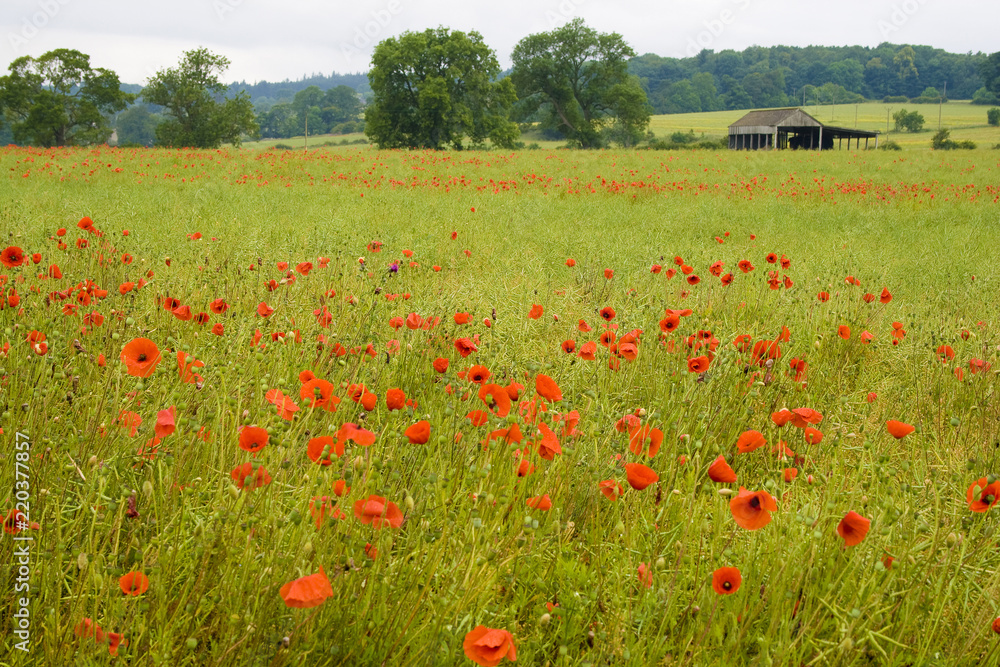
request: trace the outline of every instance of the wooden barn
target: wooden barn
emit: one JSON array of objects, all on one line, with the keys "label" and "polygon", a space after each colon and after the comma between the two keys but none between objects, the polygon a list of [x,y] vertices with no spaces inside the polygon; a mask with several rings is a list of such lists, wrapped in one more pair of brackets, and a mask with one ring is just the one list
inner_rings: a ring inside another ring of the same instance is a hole
[{"label": "wooden barn", "polygon": [[861,140],[864,139],[864,149],[868,148],[868,139],[875,139],[875,147],[879,146],[876,132],[825,125],[798,108],[753,110],[729,126],[729,148],[735,150],[801,149],[812,150],[826,150],[843,147],[843,140],[847,138],[847,148],[851,149],[851,139],[855,140],[856,148],[861,148]]}]

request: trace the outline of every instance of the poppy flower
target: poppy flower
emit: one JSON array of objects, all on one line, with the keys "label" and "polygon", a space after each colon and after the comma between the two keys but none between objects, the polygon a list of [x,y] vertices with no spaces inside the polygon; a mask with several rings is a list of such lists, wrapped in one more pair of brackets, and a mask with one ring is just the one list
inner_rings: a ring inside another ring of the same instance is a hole
[{"label": "poppy flower", "polygon": [[482,385],[478,393],[479,398],[493,414],[499,417],[505,417],[509,414],[511,407],[511,399],[506,389],[498,385],[490,383]]},{"label": "poppy flower", "polygon": [[536,378],[536,391],[540,396],[553,403],[562,401],[563,397],[560,388],[552,378],[543,374],[539,374]]},{"label": "poppy flower", "polygon": [[568,258],[565,263],[567,267],[573,267],[577,264],[576,263],[575,259],[571,258]]},{"label": "poppy flower", "polygon": [[688,364],[688,371],[692,373],[704,373],[709,369],[710,361],[709,357],[705,356],[698,356],[700,357],[689,358],[687,362]]},{"label": "poppy flower", "polygon": [[726,461],[723,455],[719,455],[709,467],[708,472],[709,477],[713,482],[720,483],[732,483],[737,481],[737,475]]},{"label": "poppy flower", "polygon": [[391,411],[401,410],[405,407],[406,397],[405,392],[398,388],[388,389],[386,396],[386,405],[388,410]]},{"label": "poppy flower", "polygon": [[616,316],[615,310],[608,305],[600,310],[599,314],[604,320],[609,321],[613,320]]},{"label": "poppy flower", "polygon": [[251,453],[255,453],[259,451],[268,444],[269,436],[265,428],[259,427],[245,426],[240,431],[238,442],[238,446],[242,449]]},{"label": "poppy flower", "polygon": [[174,415],[176,410],[175,406],[171,406],[169,409],[159,411],[154,429],[156,437],[161,438],[171,434],[175,431],[176,427]]},{"label": "poppy flower", "polygon": [[472,365],[466,373],[466,379],[475,384],[482,384],[491,377],[491,372],[485,366],[479,365]]},{"label": "poppy flower", "polygon": [[516,402],[518,400],[520,393],[525,387],[512,379],[504,388],[512,402]]},{"label": "poppy flower", "polygon": [[119,584],[120,588],[125,595],[137,596],[141,595],[147,591],[149,587],[149,578],[144,574],[137,571],[133,571],[121,576],[119,580]]},{"label": "poppy flower", "polygon": [[1000,634],[1000,617],[998,617],[992,621],[991,627],[992,631],[997,634]]},{"label": "poppy flower", "polygon": [[880,303],[885,304],[890,303],[893,297],[891,293],[884,286],[879,299]]},{"label": "poppy flower", "polygon": [[251,490],[257,488],[270,484],[272,479],[266,469],[260,465],[255,471],[251,462],[247,462],[238,466],[231,471],[231,477],[238,488]]},{"label": "poppy flower", "polygon": [[578,327],[577,327],[580,332],[585,333],[590,332],[592,329],[583,318],[578,321]]},{"label": "poppy flower", "polygon": [[986,512],[996,505],[1000,497],[1000,479],[988,484],[988,478],[984,477],[971,484],[967,491],[967,500],[970,511],[981,513]]},{"label": "poppy flower", "polygon": [[806,427],[804,430],[804,435],[807,442],[811,444],[818,444],[822,442],[823,438],[823,433],[816,429],[811,427]]},{"label": "poppy flower", "polygon": [[598,486],[600,491],[604,495],[610,500],[615,501],[622,495],[623,491],[621,486],[617,481],[608,479],[600,482]]},{"label": "poppy flower", "polygon": [[257,312],[259,316],[266,318],[270,316],[274,311],[266,302],[261,302],[257,308]]},{"label": "poppy flower", "polygon": [[635,463],[626,463],[625,468],[629,485],[636,490],[643,490],[651,484],[659,481],[658,474],[646,465]]},{"label": "poppy flower", "polygon": [[828,301],[830,297],[829,293],[824,291],[820,291],[817,296],[818,300],[822,303],[824,303]]},{"label": "poppy flower", "polygon": [[656,274],[657,274],[661,273],[663,266],[658,264],[653,264],[650,269],[651,273]]},{"label": "poppy flower", "polygon": [[285,584],[279,589],[279,593],[286,605],[291,608],[310,608],[320,605],[328,598],[333,596],[332,588],[328,578],[321,565],[319,572],[292,581]]},{"label": "poppy flower", "polygon": [[843,538],[846,546],[854,546],[860,543],[865,537],[869,531],[871,521],[852,510],[848,512],[837,526],[837,531],[841,538]]},{"label": "poppy flower", "polygon": [[573,340],[567,340],[562,343],[560,347],[565,353],[572,354],[576,351],[576,342]]},{"label": "poppy flower", "polygon": [[529,319],[538,319],[542,316],[543,312],[543,307],[538,304],[534,304],[531,309],[528,315]]},{"label": "poppy flower", "polygon": [[539,456],[544,459],[552,461],[556,455],[561,455],[562,451],[561,446],[556,435],[544,422],[539,422],[538,428],[542,435],[541,439],[537,441]]},{"label": "poppy flower", "polygon": [[629,448],[632,453],[639,455],[644,453],[651,458],[658,452],[663,440],[664,435],[662,431],[647,424],[636,428],[630,431],[630,435]]},{"label": "poppy flower", "polygon": [[215,323],[211,329],[211,333],[218,336],[222,336],[224,333],[224,325],[221,323]]},{"label": "poppy flower", "polygon": [[373,528],[380,529],[384,527],[398,528],[402,525],[404,518],[402,513],[396,504],[380,496],[371,495],[367,498],[358,500],[353,506],[355,516],[365,525],[371,524]]},{"label": "poppy flower", "polygon": [[597,349],[597,345],[593,341],[589,341],[582,345],[577,356],[585,360],[591,361],[595,360],[595,353]]},{"label": "poppy flower", "polygon": [[845,340],[850,339],[851,333],[850,327],[847,325],[840,325],[838,329],[838,336]]},{"label": "poppy flower", "polygon": [[767,441],[759,431],[753,430],[747,430],[739,436],[737,443],[737,447],[740,453],[749,453],[767,444]]},{"label": "poppy flower", "polygon": [[653,580],[652,571],[648,565],[643,562],[638,567],[637,572],[640,585],[648,589],[652,587]]},{"label": "poppy flower", "polygon": [[810,408],[796,408],[791,411],[790,420],[793,426],[804,429],[809,424],[817,424],[822,421],[823,415],[817,411]]},{"label": "poppy flower", "polygon": [[154,342],[145,338],[136,338],[129,342],[122,350],[120,357],[122,362],[126,364],[128,375],[145,378],[152,375],[161,358],[159,350]]},{"label": "poppy flower", "polygon": [[314,463],[325,466],[331,465],[333,455],[342,456],[344,451],[343,443],[340,441],[335,442],[333,436],[321,436],[310,439],[307,445],[307,455]]},{"label": "poppy flower", "polygon": [[751,353],[751,363],[757,365],[763,366],[769,359],[777,359],[781,357],[781,350],[777,341],[763,340],[754,343]]},{"label": "poppy flower", "polygon": [[516,649],[511,634],[506,629],[492,629],[482,625],[479,625],[465,635],[463,643],[463,649],[466,656],[474,662],[483,667],[496,667],[505,658],[511,661],[516,661]]},{"label": "poppy flower", "polygon": [[329,412],[335,412],[337,407],[340,403],[341,399],[333,394],[335,388],[333,384],[326,380],[314,377],[303,383],[300,389],[300,397],[310,407],[323,409]]},{"label": "poppy flower", "polygon": [[460,313],[456,313],[453,317],[454,322],[458,325],[462,325],[467,324],[470,320],[470,314],[466,312],[462,312]]},{"label": "poppy flower", "polygon": [[767,525],[772,519],[770,512],[777,511],[777,506],[775,500],[767,491],[763,490],[751,493],[741,486],[737,496],[731,499],[730,508],[734,519],[739,526],[748,530],[757,530]]},{"label": "poppy flower", "polygon": [[526,502],[527,506],[533,509],[537,509],[541,511],[546,511],[552,508],[552,502],[547,493],[546,495],[536,497],[528,498]]},{"label": "poppy flower", "polygon": [[217,298],[210,303],[209,307],[212,312],[219,315],[224,314],[229,307],[229,305],[221,298]]},{"label": "poppy flower", "polygon": [[888,420],[886,424],[888,432],[896,439],[901,439],[906,436],[915,431],[915,427],[906,423],[894,420]]},{"label": "poppy flower", "polygon": [[748,273],[755,268],[749,260],[744,259],[739,261],[737,265],[740,270],[744,273]]},{"label": "poppy flower", "polygon": [[484,425],[488,420],[488,413],[482,410],[473,410],[467,414],[466,418],[470,420],[473,426],[478,427]]},{"label": "poppy flower", "polygon": [[9,268],[15,268],[23,264],[26,258],[23,250],[17,246],[9,246],[0,253],[0,263]]},{"label": "poppy flower", "polygon": [[403,432],[411,444],[424,444],[429,440],[430,430],[429,422],[425,420],[421,420],[410,426]]},{"label": "poppy flower", "polygon": [[609,280],[613,278],[614,272],[612,269],[604,269],[603,273],[605,278]]},{"label": "poppy flower", "polygon": [[739,569],[735,567],[724,567],[714,570],[712,577],[712,586],[714,591],[721,595],[729,595],[737,592],[741,585],[742,581],[742,577]]},{"label": "poppy flower", "polygon": [[477,351],[478,347],[474,344],[472,340],[468,338],[460,338],[455,340],[454,345],[459,354],[464,358],[473,352]]},{"label": "poppy flower", "polygon": [[783,471],[783,478],[786,483],[790,483],[796,478],[798,474],[798,470],[795,468],[785,468]]}]

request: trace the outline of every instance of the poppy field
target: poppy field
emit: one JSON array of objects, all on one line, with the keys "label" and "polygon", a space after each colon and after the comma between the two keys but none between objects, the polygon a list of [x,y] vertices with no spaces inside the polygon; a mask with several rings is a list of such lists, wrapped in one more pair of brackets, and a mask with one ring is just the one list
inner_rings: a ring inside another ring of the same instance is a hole
[{"label": "poppy field", "polygon": [[5,664],[292,665],[729,665],[979,665],[1000,661],[1000,534],[1000,403],[997,399],[1000,291],[1000,158],[995,151],[901,153],[434,152],[99,149],[36,149],[0,148],[0,460]]}]

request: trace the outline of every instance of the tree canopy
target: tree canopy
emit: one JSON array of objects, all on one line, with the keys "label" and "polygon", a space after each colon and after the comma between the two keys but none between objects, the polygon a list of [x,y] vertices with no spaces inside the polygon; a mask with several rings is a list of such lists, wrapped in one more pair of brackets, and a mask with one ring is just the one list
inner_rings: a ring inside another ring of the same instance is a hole
[{"label": "tree canopy", "polygon": [[230,61],[223,56],[214,54],[203,48],[186,52],[177,68],[161,70],[150,79],[141,94],[145,102],[165,107],[167,118],[156,127],[156,141],[160,146],[214,148],[226,143],[238,146],[244,135],[255,137],[259,134],[250,97],[242,91],[234,97],[226,99],[227,86],[219,82],[219,76],[229,67]]},{"label": "tree canopy", "polygon": [[648,126],[651,110],[637,78],[628,76],[628,59],[636,55],[618,33],[602,34],[588,27],[578,18],[551,32],[530,35],[519,42],[512,54],[514,66],[511,76],[519,98],[517,114],[522,120],[538,119],[543,129],[554,129],[573,142],[585,148],[602,146],[611,136],[626,145],[634,144]]},{"label": "tree canopy", "polygon": [[36,58],[25,56],[17,58],[9,66],[10,74],[0,78],[0,108],[9,124],[15,141],[49,147],[54,146],[83,145],[107,142],[112,132],[107,116],[125,108],[136,96],[122,92],[118,77],[114,72],[103,68],[91,68],[89,56],[73,49],[56,49]]},{"label": "tree canopy", "polygon": [[376,46],[369,75],[372,97],[365,114],[365,133],[380,148],[463,148],[465,138],[474,147],[484,146],[487,139],[496,147],[512,148],[519,136],[516,124],[509,120],[509,112],[516,98],[513,85],[509,79],[497,80],[501,70],[495,54],[484,42],[478,32],[465,33],[441,27],[418,33],[406,32],[398,37],[385,39]]}]

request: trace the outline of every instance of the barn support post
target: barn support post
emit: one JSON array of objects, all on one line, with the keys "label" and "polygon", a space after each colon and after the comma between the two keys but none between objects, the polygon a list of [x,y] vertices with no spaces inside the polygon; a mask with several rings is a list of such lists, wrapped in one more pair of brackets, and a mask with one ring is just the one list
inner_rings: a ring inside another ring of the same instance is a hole
[{"label": "barn support post", "polygon": [[822,149],[822,145],[823,141],[822,140],[823,128],[821,124],[819,128],[819,132],[818,143],[819,143],[818,150],[821,151]]},{"label": "barn support post", "polygon": [[780,148],[779,143],[779,136],[777,127],[776,126],[775,131],[773,137],[773,146],[774,150],[778,150]]}]

